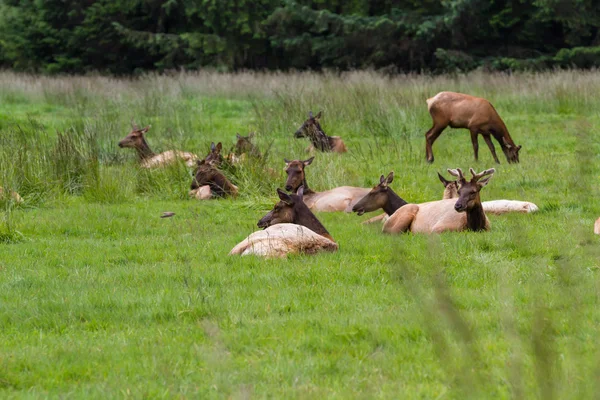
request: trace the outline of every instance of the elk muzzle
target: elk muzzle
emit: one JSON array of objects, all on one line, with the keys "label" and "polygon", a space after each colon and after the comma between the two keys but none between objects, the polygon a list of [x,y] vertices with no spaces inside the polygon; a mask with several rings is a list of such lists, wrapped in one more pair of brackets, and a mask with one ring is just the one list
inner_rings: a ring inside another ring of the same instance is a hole
[{"label": "elk muzzle", "polygon": [[270,226],[271,224],[272,219],[273,215],[273,211],[271,211],[268,213],[262,218],[258,221],[257,226],[260,228],[264,229]]},{"label": "elk muzzle", "polygon": [[455,211],[459,212],[463,212],[467,210],[467,206],[466,202],[462,201],[462,199],[458,199],[454,206]]}]

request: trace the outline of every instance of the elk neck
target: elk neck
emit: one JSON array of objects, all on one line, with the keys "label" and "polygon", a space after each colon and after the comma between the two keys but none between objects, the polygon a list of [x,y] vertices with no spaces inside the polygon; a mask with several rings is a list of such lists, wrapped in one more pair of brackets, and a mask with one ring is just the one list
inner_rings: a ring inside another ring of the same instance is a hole
[{"label": "elk neck", "polygon": [[486,222],[486,216],[484,212],[483,207],[480,200],[479,194],[477,194],[476,204],[470,209],[466,211],[467,217],[467,228],[472,231],[482,231],[487,229]]},{"label": "elk neck", "polygon": [[316,123],[315,126],[309,129],[310,135],[310,139],[314,147],[322,151],[331,151],[331,145],[328,137],[322,129],[318,123]]},{"label": "elk neck", "polygon": [[295,224],[304,226],[316,233],[331,240],[335,242],[335,241],[324,226],[322,224],[304,203],[300,203],[295,206],[295,210],[293,223]]},{"label": "elk neck", "polygon": [[[309,188],[309,187],[306,180],[306,176],[304,172],[303,173],[303,178],[301,186],[305,189],[303,190],[304,196],[310,195],[314,195],[316,192]],[[297,192],[300,187],[300,186],[299,186],[294,193],[295,194],[297,194]]]},{"label": "elk neck", "polygon": [[397,210],[408,203],[396,194],[392,189],[388,187],[387,192],[387,200],[383,208],[386,214],[390,216]]},{"label": "elk neck", "polygon": [[137,153],[140,160],[149,159],[147,158],[151,158],[156,155],[155,154],[150,148],[144,137],[142,137],[139,145],[135,147],[135,149]]}]

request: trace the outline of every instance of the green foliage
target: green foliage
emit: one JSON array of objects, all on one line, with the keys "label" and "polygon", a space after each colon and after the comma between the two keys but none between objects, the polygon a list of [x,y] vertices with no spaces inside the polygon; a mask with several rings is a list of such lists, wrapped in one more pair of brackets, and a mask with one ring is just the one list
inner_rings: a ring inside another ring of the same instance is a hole
[{"label": "green foliage", "polygon": [[445,1],[337,0],[209,0],[194,1],[170,0],[102,0],[82,1],[0,0],[0,65],[24,71],[41,71],[49,73],[103,71],[119,74],[182,68],[197,69],[207,66],[221,70],[252,69],[349,69],[374,67],[405,71],[466,71],[480,67],[503,70],[539,69],[554,67],[598,67],[598,59],[588,47],[598,45],[598,31],[600,27],[600,7],[592,0],[501,0],[490,2],[478,0]]}]

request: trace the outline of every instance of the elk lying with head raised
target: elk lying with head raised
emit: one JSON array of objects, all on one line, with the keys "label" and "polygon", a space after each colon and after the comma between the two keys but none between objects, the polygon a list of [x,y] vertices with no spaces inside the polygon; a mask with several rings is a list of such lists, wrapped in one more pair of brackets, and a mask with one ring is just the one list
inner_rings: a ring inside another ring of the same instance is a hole
[{"label": "elk lying with head raised", "polygon": [[289,194],[277,189],[280,200],[271,211],[264,216],[257,224],[259,228],[264,228],[264,230],[253,233],[233,248],[229,255],[255,255],[269,257],[282,257],[286,255],[295,253],[312,254],[323,251],[338,251],[338,246],[326,229],[304,203],[303,198],[303,188],[299,188],[298,194]]},{"label": "elk lying with head raised", "polygon": [[286,181],[285,190],[295,193],[301,185],[304,189],[304,201],[310,210],[319,211],[331,212],[340,211],[351,212],[353,205],[367,194],[369,193],[369,189],[356,187],[344,186],[321,192],[314,192],[308,187],[305,174],[305,167],[311,164],[315,157],[312,157],[304,161],[298,160],[291,161],[284,159],[286,163],[286,172],[288,176]]},{"label": "elk lying with head raised", "polygon": [[[522,213],[529,213],[538,211],[539,209],[537,205],[531,202],[511,200],[492,200],[482,202],[483,208],[486,213],[491,214],[498,215],[515,212]],[[447,199],[458,198],[458,182],[446,180],[442,175],[438,173],[438,176],[445,188],[443,194],[443,199]]]},{"label": "elk lying with head raised", "polygon": [[433,120],[433,126],[426,134],[426,159],[431,164],[434,160],[432,148],[433,144],[447,126],[454,128],[464,128],[469,129],[474,152],[475,160],[478,160],[478,134],[482,135],[492,154],[497,164],[499,162],[491,136],[497,140],[509,163],[518,163],[520,146],[515,145],[504,123],[491,103],[485,99],[454,92],[441,92],[431,98],[427,99],[428,110]]},{"label": "elk lying with head raised", "polygon": [[192,180],[191,189],[189,195],[200,200],[208,199],[214,196],[218,197],[235,196],[238,194],[238,188],[229,181],[225,175],[205,159],[197,162],[197,166],[194,172],[194,179]]},{"label": "elk lying with head raised", "polygon": [[255,159],[261,159],[262,157],[261,153],[257,146],[253,144],[251,140],[254,136],[254,133],[251,133],[247,136],[241,136],[238,132],[236,135],[236,143],[234,147],[228,156],[228,160],[230,164],[234,164],[239,163],[243,161],[248,157]]},{"label": "elk lying with head raised", "polygon": [[19,204],[23,203],[23,199],[17,192],[10,190],[6,190],[2,187],[0,187],[0,201],[12,201],[15,203]]},{"label": "elk lying with head raised", "polygon": [[489,221],[485,215],[479,196],[479,192],[489,181],[495,170],[490,169],[477,174],[471,169],[473,177],[468,183],[460,170],[447,170],[452,174],[459,177],[459,198],[443,200],[418,204],[402,204],[397,199],[401,199],[387,186],[391,181],[389,174],[386,180],[381,179],[379,184],[363,199],[354,206],[353,210],[359,214],[385,207],[386,212],[392,212],[383,227],[383,231],[387,233],[413,232],[428,233],[437,233],[445,231],[455,231],[470,230],[477,231],[489,229]]},{"label": "elk lying with head raised", "polygon": [[311,145],[308,150],[311,151],[315,149],[324,152],[329,152],[344,153],[348,151],[342,139],[338,136],[327,136],[320,125],[320,119],[322,115],[322,111],[319,112],[316,117],[313,117],[312,111],[309,112],[309,117],[300,127],[295,133],[296,138],[308,137],[311,141]]},{"label": "elk lying with head raised", "polygon": [[220,141],[216,146],[214,142],[211,142],[210,148],[209,152],[205,158],[206,163],[212,166],[217,168],[221,166],[224,160],[223,156],[221,154],[222,148],[222,144]]},{"label": "elk lying with head raised", "polygon": [[145,135],[150,128],[150,124],[141,130],[132,121],[132,131],[117,144],[122,148],[134,148],[137,152],[141,167],[146,168],[158,167],[167,165],[182,161],[190,168],[194,166],[198,158],[197,156],[191,153],[173,150],[166,151],[159,154],[153,153],[145,139]]}]

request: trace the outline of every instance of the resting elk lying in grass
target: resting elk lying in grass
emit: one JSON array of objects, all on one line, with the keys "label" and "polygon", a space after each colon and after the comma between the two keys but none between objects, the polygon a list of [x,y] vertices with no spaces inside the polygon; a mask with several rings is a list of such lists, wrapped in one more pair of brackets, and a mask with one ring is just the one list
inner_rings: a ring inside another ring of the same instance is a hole
[{"label": "resting elk lying in grass", "polygon": [[329,152],[344,153],[348,151],[342,139],[338,136],[327,136],[320,125],[320,119],[322,115],[322,111],[319,112],[315,118],[310,110],[308,118],[295,133],[296,138],[308,137],[311,141],[311,145],[307,150],[312,152],[315,149],[324,152]]},{"label": "resting elk lying in grass", "polygon": [[384,224],[382,232],[391,233],[410,232],[427,233],[437,233],[447,231],[458,231],[467,230],[480,231],[489,229],[489,221],[485,215],[480,199],[479,192],[489,181],[495,170],[489,169],[478,174],[471,170],[473,177],[471,181],[467,182],[460,169],[447,171],[459,178],[459,199],[450,199],[418,204],[407,204],[388,187],[393,178],[393,174],[388,175],[387,179],[381,179],[380,184],[373,188],[369,194],[354,206],[353,211],[361,215],[365,212],[373,211],[383,207],[388,213],[396,208]]},{"label": "resting elk lying in grass", "polygon": [[518,163],[520,146],[515,145],[504,123],[491,103],[485,99],[454,92],[441,92],[431,98],[427,99],[428,110],[433,120],[433,126],[426,134],[426,159],[431,164],[434,160],[432,145],[448,125],[453,128],[464,128],[469,129],[474,152],[475,160],[478,160],[478,134],[482,135],[491,152],[496,163],[499,162],[491,136],[497,140],[509,163]]},{"label": "resting elk lying in grass", "polygon": [[231,250],[230,255],[255,255],[267,257],[283,257],[288,254],[300,253],[307,254],[313,254],[323,251],[333,252],[338,250],[338,246],[326,229],[305,204],[303,200],[303,188],[301,187],[296,194],[288,194],[279,189],[277,191],[280,200],[271,211],[264,216],[257,224],[259,228],[264,228],[263,231],[254,232]]},{"label": "resting elk lying in grass", "polygon": [[[489,214],[499,215],[513,212],[524,213],[530,213],[538,211],[539,209],[537,205],[531,202],[512,200],[501,200],[494,200],[481,202],[485,212]],[[443,194],[443,199],[447,199],[458,198],[458,183],[456,180],[452,181],[446,180],[442,175],[438,173],[438,176],[445,188]]]},{"label": "resting elk lying in grass", "polygon": [[247,136],[241,136],[238,132],[236,135],[236,143],[234,147],[230,153],[227,158],[229,163],[233,165],[239,163],[243,161],[248,157],[255,159],[261,159],[262,157],[261,153],[257,146],[253,144],[251,140],[254,136],[254,133],[251,133]]},{"label": "resting elk lying in grass", "polygon": [[216,146],[214,142],[211,142],[210,148],[209,152],[205,158],[206,163],[214,167],[219,168],[222,164],[224,160],[221,154],[222,148],[222,144],[220,141]]},{"label": "resting elk lying in grass", "polygon": [[304,201],[309,209],[316,211],[332,212],[339,211],[351,212],[352,206],[362,198],[369,193],[370,189],[346,186],[339,187],[322,192],[314,192],[308,187],[305,174],[305,167],[311,164],[315,157],[312,157],[304,161],[298,160],[291,161],[284,159],[286,163],[286,172],[288,176],[286,181],[285,190],[295,193],[301,185],[304,189]]},{"label": "resting elk lying in grass", "polygon": [[197,156],[191,153],[173,150],[166,151],[159,154],[153,153],[145,139],[145,135],[150,128],[150,124],[143,129],[139,129],[136,124],[132,122],[132,131],[117,144],[122,148],[135,148],[142,168],[150,168],[163,166],[182,161],[190,168],[194,166],[198,158]]},{"label": "resting elk lying in grass", "polygon": [[194,172],[194,178],[191,185],[191,189],[189,195],[199,200],[211,199],[214,196],[220,197],[233,196],[237,196],[238,192],[238,188],[229,181],[225,175],[205,159],[197,162],[197,166]]},{"label": "resting elk lying in grass", "polygon": [[6,190],[2,187],[0,187],[0,201],[4,201],[11,200],[18,204],[19,204],[23,203],[23,199],[17,192],[10,190]]}]

